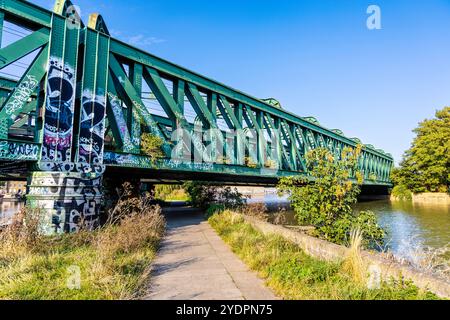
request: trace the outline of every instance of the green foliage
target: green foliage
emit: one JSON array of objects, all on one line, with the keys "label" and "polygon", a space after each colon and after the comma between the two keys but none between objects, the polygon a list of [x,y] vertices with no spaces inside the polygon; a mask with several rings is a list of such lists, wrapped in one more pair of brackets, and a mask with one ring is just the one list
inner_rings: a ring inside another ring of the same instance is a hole
[{"label": "green foliage", "polygon": [[226,208],[224,205],[220,204],[211,204],[207,209],[205,215],[206,218],[208,219],[214,215],[222,212],[226,210]]},{"label": "green foliage", "polygon": [[391,178],[395,185],[399,186],[403,186],[414,193],[431,192],[450,192],[450,107],[445,107],[443,110],[437,111],[435,119],[426,120],[419,124],[418,128],[414,130],[416,137],[413,142],[411,147],[405,154],[401,166],[393,171]]},{"label": "green foliage", "polygon": [[435,295],[420,290],[409,282],[401,281],[382,282],[379,289],[368,290],[364,283],[355,282],[351,274],[347,271],[342,264],[323,261],[312,257],[308,255],[296,245],[276,235],[265,235],[258,231],[233,212],[226,211],[219,214],[215,214],[209,219],[209,223],[233,250],[250,268],[258,273],[275,292],[280,297],[287,300],[398,300],[438,299]]},{"label": "green foliage", "polygon": [[196,182],[186,182],[183,186],[187,193],[189,197],[189,201],[192,206],[203,209],[207,209],[209,205],[215,202],[218,187],[212,185],[208,183]]},{"label": "green foliage", "polygon": [[155,162],[156,160],[164,157],[164,154],[161,148],[164,142],[161,138],[152,134],[148,133],[144,133],[141,137],[141,149],[142,153],[150,158],[152,162]]},{"label": "green foliage", "polygon": [[255,162],[253,160],[251,157],[245,157],[245,166],[249,167],[250,168],[257,168],[258,166],[259,165]]},{"label": "green foliage", "polygon": [[399,200],[412,200],[412,193],[406,186],[402,185],[398,185],[394,187],[391,194]]},{"label": "green foliage", "polygon": [[277,163],[273,160],[269,159],[264,163],[264,167],[266,168],[275,169],[277,168]]},{"label": "green foliage", "polygon": [[158,199],[165,201],[189,201],[188,196],[182,186],[178,185],[156,185],[155,188],[155,198]]},{"label": "green foliage", "polygon": [[361,146],[356,149],[347,148],[342,151],[340,159],[336,159],[327,149],[321,148],[310,151],[306,156],[307,164],[310,174],[313,178],[313,182],[297,177],[282,178],[278,186],[280,193],[288,193],[291,204],[296,213],[299,223],[303,225],[313,225],[316,229],[317,235],[329,241],[341,244],[347,242],[350,231],[355,228],[360,228],[366,245],[372,245],[376,242],[381,243],[384,237],[384,232],[377,224],[375,215],[370,211],[355,213],[352,208],[356,201],[361,189],[349,179],[353,176],[359,177],[357,182],[362,183],[361,174],[357,172],[357,165],[361,150]]},{"label": "green foliage", "polygon": [[216,204],[223,205],[225,208],[234,209],[242,207],[246,202],[246,201],[241,193],[239,193],[237,189],[233,189],[230,187],[221,187],[213,185],[207,182],[185,182],[184,187],[189,196],[189,200],[194,207],[202,208],[206,210],[212,204]]}]

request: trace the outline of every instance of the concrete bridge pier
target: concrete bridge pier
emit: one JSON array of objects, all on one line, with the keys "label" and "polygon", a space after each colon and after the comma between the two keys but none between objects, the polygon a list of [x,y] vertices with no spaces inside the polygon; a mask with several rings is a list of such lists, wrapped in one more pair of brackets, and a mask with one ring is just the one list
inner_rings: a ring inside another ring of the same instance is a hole
[{"label": "concrete bridge pier", "polygon": [[28,184],[27,204],[35,208],[39,208],[43,209],[42,225],[43,233],[48,234],[57,234],[67,232],[76,232],[82,227],[92,230],[99,225],[100,211],[103,197],[102,182],[102,175],[96,174],[89,174],[74,172],[33,172],[29,175]]}]

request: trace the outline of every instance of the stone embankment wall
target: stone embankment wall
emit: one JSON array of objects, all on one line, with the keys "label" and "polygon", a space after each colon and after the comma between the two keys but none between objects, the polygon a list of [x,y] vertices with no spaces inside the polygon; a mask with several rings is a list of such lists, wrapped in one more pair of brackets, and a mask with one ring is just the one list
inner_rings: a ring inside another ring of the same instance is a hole
[{"label": "stone embankment wall", "polygon": [[[421,272],[407,265],[401,264],[379,253],[366,251],[362,251],[362,257],[370,273],[371,282],[383,279],[388,280],[393,278],[397,279],[402,278],[410,280],[418,287],[422,289],[426,289],[436,294],[441,297],[450,299],[450,282],[447,280],[432,274]],[[276,234],[296,244],[308,254],[319,259],[330,261],[342,261],[346,257],[348,250],[345,246],[338,245],[316,238],[307,235],[285,227],[271,224],[252,217],[244,216],[245,220],[258,230],[266,234]]]},{"label": "stone embankment wall", "polygon": [[[423,193],[419,194],[414,194],[412,197],[412,201],[413,203],[422,204],[428,204],[445,205],[449,205],[450,207],[450,195],[446,193]],[[391,196],[391,200],[396,201],[400,200],[396,196]]]}]

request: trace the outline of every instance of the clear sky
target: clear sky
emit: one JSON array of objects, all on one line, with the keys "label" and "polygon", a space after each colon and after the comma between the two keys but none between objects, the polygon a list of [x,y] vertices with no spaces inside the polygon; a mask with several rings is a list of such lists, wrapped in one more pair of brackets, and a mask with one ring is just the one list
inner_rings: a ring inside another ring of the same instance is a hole
[{"label": "clear sky", "polygon": [[[413,139],[412,131],[421,120],[432,117],[436,110],[450,104],[450,0],[444,0],[319,0],[298,1],[282,0],[149,0],[74,0],[80,6],[85,22],[89,13],[98,12],[103,15],[113,36],[176,63],[260,98],[274,97],[281,101],[284,108],[301,116],[315,116],[325,127],[340,129],[348,136],[360,138],[363,142],[392,153],[398,162]],[[370,30],[366,27],[367,9],[373,3],[381,8],[382,30]],[[54,5],[52,0],[31,0],[48,9]]]}]

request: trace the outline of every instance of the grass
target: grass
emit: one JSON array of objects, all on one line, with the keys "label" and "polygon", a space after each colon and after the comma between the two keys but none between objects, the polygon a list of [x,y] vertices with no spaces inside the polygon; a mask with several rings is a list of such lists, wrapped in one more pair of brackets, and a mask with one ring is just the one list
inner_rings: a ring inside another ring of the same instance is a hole
[{"label": "grass", "polygon": [[[360,272],[361,268],[357,256],[358,246],[356,242],[346,261],[342,263],[332,263],[319,260],[307,255],[296,245],[276,235],[265,235],[256,230],[239,215],[230,211],[226,211],[209,217],[209,223],[240,258],[253,270],[266,280],[266,284],[279,296],[284,299],[305,300],[408,300],[437,299],[434,294],[422,291],[407,281],[392,281],[382,283],[379,288],[371,290],[361,281],[359,276],[355,276],[353,271]],[[354,237],[357,242],[358,234],[355,232]]]},{"label": "grass", "polygon": [[17,224],[0,233],[0,299],[29,300],[108,300],[131,299],[140,295],[149,276],[149,266],[154,257],[160,240],[164,232],[165,224],[159,208],[142,205],[132,213],[121,217],[118,223],[110,224],[94,232],[82,231],[76,234],[46,237],[30,232],[31,224]]},{"label": "grass", "polygon": [[179,190],[174,190],[169,194],[165,196],[164,200],[169,202],[176,201],[182,201],[186,202],[189,201],[189,197],[185,191],[184,189],[177,189]]}]

